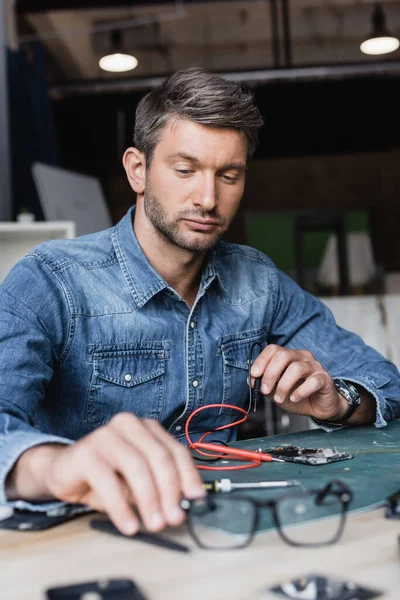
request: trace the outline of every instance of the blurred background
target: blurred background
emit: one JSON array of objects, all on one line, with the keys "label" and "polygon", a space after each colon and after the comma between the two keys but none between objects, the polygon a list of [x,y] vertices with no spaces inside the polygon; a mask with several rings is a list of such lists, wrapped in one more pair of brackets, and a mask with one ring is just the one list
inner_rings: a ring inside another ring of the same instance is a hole
[{"label": "blurred background", "polygon": [[[322,297],[342,325],[354,330],[399,365],[400,265],[399,221],[400,217],[400,49],[400,1],[340,0],[244,0],[105,2],[98,0],[2,0],[0,7],[0,239],[0,280],[27,246],[50,237],[70,237],[116,223],[135,201],[121,165],[122,153],[132,142],[135,109],[140,97],[177,69],[198,65],[251,87],[265,120],[256,157],[250,166],[244,200],[228,237],[230,241],[249,244],[269,254],[276,264],[306,289]],[[299,427],[299,423],[274,413],[265,419],[275,423],[273,431]],[[50,223],[69,222],[63,230]]]}]

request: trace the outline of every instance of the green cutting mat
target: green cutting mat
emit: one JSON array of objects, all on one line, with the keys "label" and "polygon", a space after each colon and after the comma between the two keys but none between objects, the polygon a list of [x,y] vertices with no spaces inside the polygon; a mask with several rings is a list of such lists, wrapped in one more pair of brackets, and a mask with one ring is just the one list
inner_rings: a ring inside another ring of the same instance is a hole
[{"label": "green cutting mat", "polygon": [[[400,488],[400,420],[390,422],[386,427],[378,429],[374,427],[348,428],[330,433],[319,430],[312,430],[288,435],[276,436],[236,442],[233,446],[254,450],[284,444],[291,444],[304,447],[331,448],[336,447],[338,451],[355,454],[353,459],[319,466],[302,465],[291,463],[264,463],[259,467],[238,471],[202,471],[203,479],[229,478],[236,482],[282,479],[298,479],[307,487],[314,488],[323,487],[330,479],[340,479],[350,487],[355,496],[349,510],[369,509],[383,504],[386,498]],[[259,490],[234,492],[249,495],[260,499],[276,497],[285,492],[281,490]],[[265,530],[274,527],[269,510],[263,510],[258,529]],[[244,464],[229,460],[228,465]],[[232,523],[232,534],[235,528]]]}]

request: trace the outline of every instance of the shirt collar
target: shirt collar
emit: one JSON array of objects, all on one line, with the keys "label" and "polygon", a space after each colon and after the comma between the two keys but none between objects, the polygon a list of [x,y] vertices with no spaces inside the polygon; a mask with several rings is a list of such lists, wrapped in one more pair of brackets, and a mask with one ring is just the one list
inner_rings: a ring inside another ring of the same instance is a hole
[{"label": "shirt collar", "polygon": [[[152,267],[144,253],[136,237],[133,226],[133,222],[135,210],[135,206],[133,206],[114,228],[112,235],[112,239],[117,258],[131,292],[136,304],[139,308],[143,307],[151,298],[163,289],[169,289],[168,285],[158,272]],[[216,265],[216,249],[213,249],[209,254],[203,269],[201,284],[201,290],[205,290],[209,288],[213,281],[217,279],[220,283],[220,277]]]}]

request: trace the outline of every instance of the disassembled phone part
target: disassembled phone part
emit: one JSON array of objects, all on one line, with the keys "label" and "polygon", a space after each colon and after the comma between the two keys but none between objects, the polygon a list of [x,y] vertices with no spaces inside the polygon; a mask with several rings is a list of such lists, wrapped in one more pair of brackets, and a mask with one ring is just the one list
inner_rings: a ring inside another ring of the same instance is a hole
[{"label": "disassembled phone part", "polygon": [[267,453],[274,457],[286,462],[292,462],[316,466],[354,458],[354,455],[346,452],[339,452],[336,447],[332,448],[308,448],[291,445],[282,445],[264,449],[261,451]]}]

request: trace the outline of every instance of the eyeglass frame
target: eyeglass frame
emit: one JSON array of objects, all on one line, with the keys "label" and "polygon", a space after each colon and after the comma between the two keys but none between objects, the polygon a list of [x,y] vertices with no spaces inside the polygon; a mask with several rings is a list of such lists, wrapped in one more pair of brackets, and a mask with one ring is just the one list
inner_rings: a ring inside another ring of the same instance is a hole
[{"label": "eyeglass frame", "polygon": [[[181,506],[187,515],[186,521],[189,533],[199,547],[209,550],[238,549],[244,548],[250,545],[253,540],[256,533],[260,515],[260,511],[265,508],[271,509],[274,523],[277,531],[283,541],[292,546],[297,547],[306,547],[313,548],[331,545],[337,542],[340,538],[344,529],[348,507],[353,499],[353,493],[349,487],[343,482],[339,480],[331,480],[322,489],[310,489],[302,488],[305,492],[323,497],[328,493],[336,495],[341,502],[342,510],[340,514],[340,524],[334,537],[330,540],[326,542],[303,543],[294,541],[288,538],[284,533],[281,527],[278,516],[276,507],[281,500],[292,497],[296,498],[297,492],[292,491],[282,495],[275,499],[263,500],[254,499],[243,495],[233,494],[226,498],[226,500],[235,501],[245,501],[251,504],[254,508],[254,516],[252,526],[248,539],[241,544],[223,548],[208,546],[202,543],[196,534],[191,520],[190,513],[191,506],[197,501],[195,500],[182,499]],[[340,491],[334,491],[334,486],[341,488]],[[215,492],[209,492],[208,496],[213,496]]]}]

